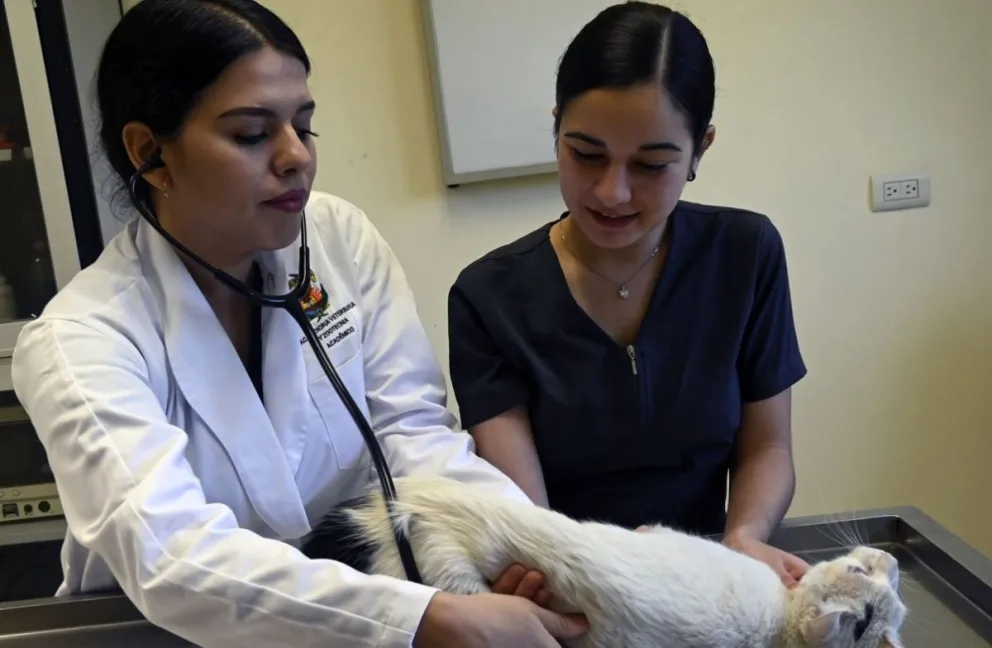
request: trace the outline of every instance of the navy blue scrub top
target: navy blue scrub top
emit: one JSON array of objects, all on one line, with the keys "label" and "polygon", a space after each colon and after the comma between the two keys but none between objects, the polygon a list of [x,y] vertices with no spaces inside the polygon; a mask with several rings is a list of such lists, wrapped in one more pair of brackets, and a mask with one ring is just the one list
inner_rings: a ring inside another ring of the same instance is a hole
[{"label": "navy blue scrub top", "polygon": [[617,343],[587,315],[572,296],[548,235],[552,222],[482,257],[461,271],[449,294],[450,372],[463,426],[468,428],[520,405],[527,405],[551,507],[577,519],[607,521],[627,527],[659,522],[696,533],[722,533],[726,517],[727,478],[744,403],[766,399],[789,388],[807,373],[795,332],[785,254],[780,234],[766,216],[752,212],[680,202],[669,219],[671,248],[635,342],[627,347]]}]

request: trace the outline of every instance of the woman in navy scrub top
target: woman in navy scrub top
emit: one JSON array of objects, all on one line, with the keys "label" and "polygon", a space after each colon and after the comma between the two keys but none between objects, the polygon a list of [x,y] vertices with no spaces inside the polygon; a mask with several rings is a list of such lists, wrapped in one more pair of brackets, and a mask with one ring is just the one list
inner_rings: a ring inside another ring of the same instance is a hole
[{"label": "woman in navy scrub top", "polygon": [[632,528],[659,521],[694,533],[723,534],[725,544],[770,564],[790,587],[806,571],[806,562],[765,544],[790,505],[796,484],[791,451],[790,388],[806,374],[794,326],[783,241],[766,216],[739,209],[692,204],[679,199],[686,182],[695,179],[701,157],[713,141],[714,68],[704,37],[685,16],[658,5],[630,1],[604,10],[576,36],[560,63],[553,116],[562,195],[568,211],[559,218],[477,260],[462,271],[449,294],[450,370],[463,422],[475,438],[479,453],[514,479],[534,501],[574,517],[611,522]]}]

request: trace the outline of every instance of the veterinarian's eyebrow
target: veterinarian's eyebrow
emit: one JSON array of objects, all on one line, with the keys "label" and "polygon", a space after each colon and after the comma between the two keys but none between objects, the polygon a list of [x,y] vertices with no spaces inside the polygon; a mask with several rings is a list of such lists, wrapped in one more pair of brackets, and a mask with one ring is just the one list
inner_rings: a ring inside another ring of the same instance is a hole
[{"label": "veterinarian's eyebrow", "polygon": [[[565,138],[580,140],[597,147],[605,148],[606,144],[600,139],[578,131],[571,131],[564,134]],[[644,151],[669,150],[681,152],[682,148],[671,142],[664,141],[662,142],[650,142],[639,147],[639,150]]]}]

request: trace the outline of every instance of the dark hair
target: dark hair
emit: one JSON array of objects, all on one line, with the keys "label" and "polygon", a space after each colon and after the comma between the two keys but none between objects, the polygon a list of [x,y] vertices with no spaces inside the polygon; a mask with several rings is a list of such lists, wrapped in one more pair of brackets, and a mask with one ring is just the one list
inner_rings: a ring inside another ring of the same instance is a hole
[{"label": "dark hair", "polygon": [[713,61],[704,36],[686,16],[667,7],[647,2],[630,1],[608,7],[586,24],[568,46],[559,64],[556,85],[556,104],[558,111],[553,127],[556,141],[562,115],[571,100],[590,90],[602,88],[620,88],[659,83],[686,116],[695,147],[699,150],[712,117],[715,97],[715,75]]},{"label": "dark hair", "polygon": [[[157,137],[167,139],[177,136],[188,115],[205,91],[229,65],[244,56],[268,46],[299,59],[310,74],[310,60],[296,35],[279,17],[253,0],[142,0],[124,15],[107,40],[102,53],[97,74],[97,92],[101,123],[100,137],[110,165],[125,184],[135,170],[122,141],[122,130],[128,122],[137,121],[146,124]],[[139,200],[148,202],[149,186],[141,179],[136,187]]]}]

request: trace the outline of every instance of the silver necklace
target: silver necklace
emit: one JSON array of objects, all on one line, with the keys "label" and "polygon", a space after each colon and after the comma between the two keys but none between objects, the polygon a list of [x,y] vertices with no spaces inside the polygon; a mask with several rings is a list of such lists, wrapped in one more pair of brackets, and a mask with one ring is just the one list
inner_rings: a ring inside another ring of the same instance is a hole
[{"label": "silver necklace", "polygon": [[[630,293],[627,284],[656,256],[660,249],[662,243],[659,243],[643,263],[624,281],[618,284],[617,296],[622,300],[628,299]],[[617,284],[615,280],[602,274],[597,270],[586,264],[575,252],[570,246],[566,238],[562,224],[558,223],[559,233],[562,241],[569,253],[583,266],[603,279],[611,283]]]}]

